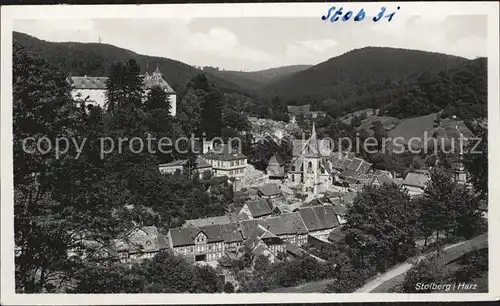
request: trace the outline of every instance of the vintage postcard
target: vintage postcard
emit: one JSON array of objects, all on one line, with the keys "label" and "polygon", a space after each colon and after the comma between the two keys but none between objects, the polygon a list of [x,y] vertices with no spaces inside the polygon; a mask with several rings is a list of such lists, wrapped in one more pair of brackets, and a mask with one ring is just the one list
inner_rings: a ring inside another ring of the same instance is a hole
[{"label": "vintage postcard", "polygon": [[1,9],[1,302],[6,305],[181,304],[391,301],[455,301],[494,300],[500,296],[499,268],[490,260],[500,256],[496,234],[500,233],[498,174],[500,170],[499,125],[499,3],[429,2],[325,3],[8,6]]}]

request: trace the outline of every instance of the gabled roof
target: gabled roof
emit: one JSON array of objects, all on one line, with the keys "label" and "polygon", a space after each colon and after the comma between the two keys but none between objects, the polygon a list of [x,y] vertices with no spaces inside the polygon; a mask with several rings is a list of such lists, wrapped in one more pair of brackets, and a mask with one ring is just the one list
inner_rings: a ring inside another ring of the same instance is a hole
[{"label": "gabled roof", "polygon": [[230,223],[230,220],[228,216],[218,216],[214,217],[211,217],[199,219],[195,219],[187,220],[185,223],[183,227],[200,227],[210,225],[217,225],[226,224]]},{"label": "gabled roof", "polygon": [[258,200],[248,201],[246,204],[252,216],[252,217],[256,218],[272,214],[272,211],[270,203],[265,199],[256,199]]},{"label": "gabled roof", "polygon": [[308,253],[299,247],[291,243],[287,243],[286,246],[286,251],[289,252],[294,255],[298,257],[302,257],[306,255]]},{"label": "gabled roof", "polygon": [[328,197],[328,202],[333,205],[338,204],[340,204],[342,202],[342,198],[340,197],[330,197],[329,199]]},{"label": "gabled roof", "polygon": [[97,77],[79,76],[69,77],[69,81],[74,89],[90,89],[103,90],[107,87],[105,85],[107,78],[108,77]]},{"label": "gabled roof", "polygon": [[353,158],[352,162],[348,165],[347,170],[352,170],[350,171],[356,172],[361,164],[362,164],[362,159],[357,158]]},{"label": "gabled roof", "polygon": [[244,239],[246,239],[250,238],[253,232],[257,229],[258,225],[257,220],[255,220],[251,219],[253,220],[249,220],[241,221],[239,222],[242,234]]},{"label": "gabled roof", "polygon": [[285,162],[284,161],[282,157],[277,153],[275,153],[271,158],[268,163],[269,166],[273,165],[274,166],[283,166]]},{"label": "gabled roof", "polygon": [[174,228],[170,229],[170,234],[172,241],[173,246],[175,247],[191,245],[195,244],[194,240],[196,236],[202,233],[207,236],[207,242],[210,243],[219,242],[223,241],[223,238],[221,225],[207,225],[209,226],[194,227],[190,227]]},{"label": "gabled roof", "polygon": [[[167,167],[182,166],[186,166],[188,162],[188,160],[184,159],[182,160],[176,160],[169,163],[159,165],[160,168]],[[195,168],[196,166],[196,169],[208,168],[213,167],[209,164],[203,159],[199,157],[197,157],[195,163],[196,163]]]},{"label": "gabled roof", "polygon": [[218,149],[215,148],[211,151],[203,156],[205,159],[223,161],[228,161],[235,160],[246,159],[246,156],[240,153],[236,150],[232,148],[228,145],[227,144],[223,144],[223,145],[217,148]]},{"label": "gabled roof", "polygon": [[360,166],[358,168],[357,172],[361,174],[366,174],[370,169],[372,165],[372,164],[367,162],[363,160]]},{"label": "gabled roof", "polygon": [[280,235],[295,234],[307,234],[307,229],[299,213],[286,213],[288,214],[283,214],[277,217],[256,220],[263,227],[274,234],[280,236]]},{"label": "gabled roof", "polygon": [[277,184],[272,183],[270,184],[266,184],[262,186],[258,189],[261,194],[265,196],[272,196],[281,194],[282,192]]},{"label": "gabled roof", "polygon": [[200,227],[200,230],[207,236],[209,244],[210,243],[223,241],[222,229],[221,225],[210,225],[206,226]]},{"label": "gabled roof", "polygon": [[200,232],[199,228],[193,227],[189,228],[173,228],[169,230],[172,244],[175,247],[191,245],[194,245],[194,237]]},{"label": "gabled roof", "polygon": [[155,226],[147,226],[143,227],[135,227],[122,237],[114,241],[115,249],[118,251],[126,251],[130,253],[147,252],[156,252],[162,249],[166,249],[168,247],[164,235],[159,232]]},{"label": "gabled roof", "polygon": [[342,231],[343,227],[344,226],[339,226],[331,231],[327,239],[333,242],[339,242],[345,237],[345,233]]},{"label": "gabled roof", "polygon": [[408,173],[404,180],[402,184],[403,185],[421,188],[425,188],[426,184],[430,179],[429,175],[418,173]]},{"label": "gabled roof", "polygon": [[315,129],[315,125],[313,121],[313,125],[311,135],[306,144],[304,148],[303,154],[305,154],[305,156],[314,157],[321,157],[320,145],[319,144]]},{"label": "gabled roof", "polygon": [[306,226],[309,231],[314,231],[327,229],[332,228],[339,225],[338,221],[331,205],[319,205],[321,206],[308,207],[299,209],[302,218]]},{"label": "gabled roof", "polygon": [[144,86],[149,89],[155,87],[159,87],[163,89],[166,93],[175,94],[175,92],[172,88],[163,78],[161,73],[158,68],[150,75],[146,73],[143,77],[144,82]]},{"label": "gabled roof", "polygon": [[338,215],[345,215],[345,214],[347,211],[347,207],[345,205],[341,204],[336,204],[332,206],[333,211]]},{"label": "gabled roof", "polygon": [[[106,86],[105,84],[108,78],[106,77],[75,76],[71,76],[68,80],[75,89],[90,89],[105,90]],[[171,94],[175,94],[175,92],[172,88],[163,78],[161,74],[158,69],[151,75],[147,74],[139,76],[143,78],[143,84],[145,88],[150,89],[157,86],[161,87],[167,93]]]},{"label": "gabled roof", "polygon": [[222,235],[225,243],[238,242],[244,241],[241,233],[239,224],[236,222],[232,222],[234,223],[222,224],[221,227]]}]

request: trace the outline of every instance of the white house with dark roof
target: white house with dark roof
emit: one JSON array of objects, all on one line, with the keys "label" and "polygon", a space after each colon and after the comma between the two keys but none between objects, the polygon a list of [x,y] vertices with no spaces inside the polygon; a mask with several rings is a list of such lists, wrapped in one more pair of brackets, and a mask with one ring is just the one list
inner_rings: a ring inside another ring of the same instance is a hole
[{"label": "white house with dark roof", "polygon": [[[75,76],[70,76],[68,80],[72,87],[72,92],[71,92],[73,99],[77,101],[77,107],[81,103],[80,101],[85,101],[86,107],[96,106],[100,106],[101,108],[105,108],[106,102],[106,88],[105,84],[108,77]],[[170,104],[170,111],[172,116],[176,116],[177,104],[177,94],[168,83],[164,80],[158,66],[155,71],[151,75],[146,72],[142,77],[144,82],[144,86],[146,93],[154,87],[158,86],[164,90],[167,95],[168,100]]]},{"label": "white house with dark roof", "polygon": [[145,227],[136,227],[131,230],[121,237],[113,241],[114,249],[118,257],[121,262],[129,262],[153,257],[158,253],[167,249],[168,249],[168,244],[163,234],[159,232],[155,226],[147,226]]},{"label": "white house with dark roof", "polygon": [[168,239],[170,247],[178,254],[182,255],[194,262],[203,261],[216,261],[222,257],[224,253],[224,240],[221,227],[220,225],[206,225],[208,226],[196,227],[191,227],[173,228],[168,231]]},{"label": "white house with dark roof", "polygon": [[[188,160],[187,159],[183,160],[176,160],[169,163],[159,165],[159,171],[163,174],[175,174],[178,170],[182,173],[184,169],[188,167]],[[204,173],[208,170],[212,174],[212,166],[206,162],[203,158],[197,157],[195,162],[194,169],[198,172],[200,179],[203,178]]]},{"label": "white house with dark roof", "polygon": [[202,156],[203,160],[212,167],[214,176],[228,176],[233,182],[234,189],[239,190],[245,186],[245,177],[247,165],[247,157],[227,144],[223,144],[221,147],[214,148]]},{"label": "white house with dark roof", "polygon": [[[106,88],[105,83],[108,77],[99,77],[77,76],[73,76],[68,79],[72,86],[72,96],[75,101],[85,101],[85,105],[100,106],[101,108],[105,108],[106,100]],[[80,102],[77,102],[77,107],[80,107]]]}]

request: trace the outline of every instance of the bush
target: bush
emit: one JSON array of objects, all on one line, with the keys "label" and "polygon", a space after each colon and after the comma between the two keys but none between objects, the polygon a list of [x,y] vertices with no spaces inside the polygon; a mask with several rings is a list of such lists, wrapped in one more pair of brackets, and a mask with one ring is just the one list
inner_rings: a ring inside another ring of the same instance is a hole
[{"label": "bush", "polygon": [[223,289],[225,293],[234,293],[234,289],[235,289],[233,284],[230,282],[226,282],[224,285],[224,289]]},{"label": "bush", "polygon": [[326,289],[326,293],[351,293],[362,287],[369,279],[376,275],[376,271],[375,267],[371,267],[367,266],[362,268],[353,268],[350,264],[342,266],[339,270],[338,275],[333,283],[329,284]]},{"label": "bush", "polygon": [[432,292],[432,288],[426,289],[420,288],[416,285],[420,283],[425,284],[430,284],[434,283],[438,284],[445,281],[445,280],[449,279],[450,272],[446,265],[442,264],[440,257],[436,256],[431,256],[433,257],[422,260],[409,270],[405,277],[402,290],[406,293],[428,293]]}]

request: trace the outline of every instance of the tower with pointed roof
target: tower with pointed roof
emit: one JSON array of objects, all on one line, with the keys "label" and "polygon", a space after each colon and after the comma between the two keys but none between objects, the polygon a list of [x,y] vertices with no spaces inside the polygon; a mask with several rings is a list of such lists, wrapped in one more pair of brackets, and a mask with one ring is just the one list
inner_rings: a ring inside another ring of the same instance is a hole
[{"label": "tower with pointed roof", "polygon": [[311,135],[302,148],[300,155],[291,162],[291,170],[288,176],[289,182],[293,185],[302,185],[302,191],[311,192],[317,196],[319,192],[322,192],[330,187],[332,178],[330,174],[331,170],[326,160],[326,156],[323,155],[321,141],[317,136],[315,128],[315,123],[313,123]]},{"label": "tower with pointed roof", "polygon": [[456,126],[457,131],[459,132],[460,138],[459,147],[459,154],[458,161],[455,168],[454,175],[454,181],[460,184],[466,184],[467,182],[467,175],[463,162],[463,135],[458,128],[458,126]]}]

